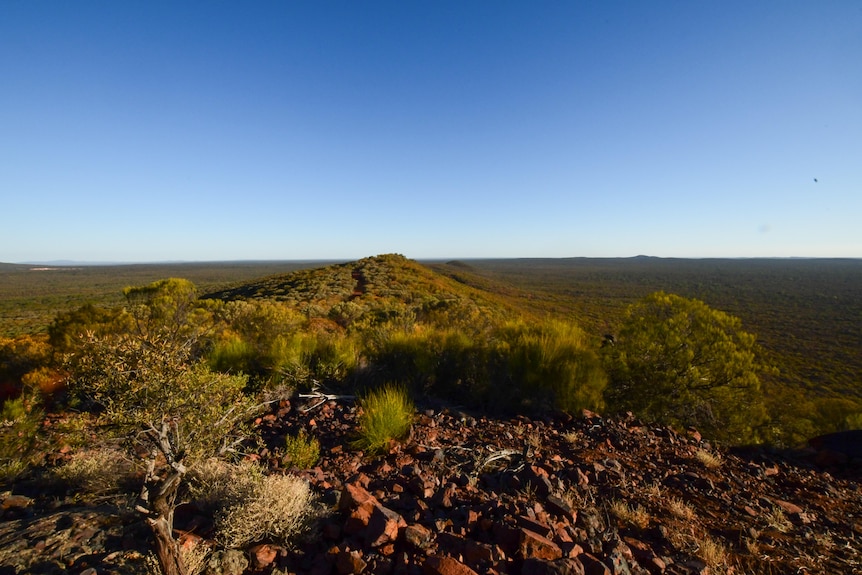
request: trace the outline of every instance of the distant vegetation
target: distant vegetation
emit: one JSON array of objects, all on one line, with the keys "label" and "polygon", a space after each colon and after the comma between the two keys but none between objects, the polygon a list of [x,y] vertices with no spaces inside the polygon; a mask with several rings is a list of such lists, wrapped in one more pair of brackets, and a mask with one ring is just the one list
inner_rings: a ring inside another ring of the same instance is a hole
[{"label": "distant vegetation", "polygon": [[[25,388],[47,394],[60,386],[68,370],[60,358],[82,356],[82,334],[105,339],[148,328],[133,311],[141,300],[156,308],[159,298],[171,299],[178,282],[150,281],[108,295],[106,286],[159,273],[202,278],[202,286],[187,282],[196,295],[184,312],[194,319],[195,348],[188,352],[213,372],[246,376],[245,393],[322,388],[352,393],[391,382],[404,386],[415,399],[436,398],[470,408],[504,413],[550,410],[632,410],[645,418],[680,425],[695,425],[728,442],[765,441],[791,445],[823,432],[859,426],[862,421],[862,320],[862,262],[851,260],[669,260],[646,258],[623,260],[476,260],[423,265],[398,255],[385,255],[342,264],[280,264],[293,271],[248,279],[245,274],[274,270],[278,264],[247,264],[108,267],[38,272],[7,265],[0,310],[13,317],[0,344],[0,378],[12,398]],[[656,314],[656,292],[665,292],[689,323],[683,348],[668,352],[668,365],[658,366],[649,345],[678,345],[661,315],[649,324],[632,324],[632,314],[651,306]],[[39,310],[47,301],[56,306],[50,324],[43,326],[42,311],[31,324],[15,308]],[[717,353],[727,374],[698,363],[705,353]],[[706,379],[722,383],[703,392]],[[608,348],[606,335],[615,336],[616,345]]]}]

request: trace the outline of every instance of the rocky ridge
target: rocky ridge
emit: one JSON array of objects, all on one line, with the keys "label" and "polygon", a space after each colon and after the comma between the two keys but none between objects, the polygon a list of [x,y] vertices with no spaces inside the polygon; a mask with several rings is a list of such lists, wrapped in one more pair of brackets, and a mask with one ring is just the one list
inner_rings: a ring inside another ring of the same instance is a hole
[{"label": "rocky ridge", "polygon": [[[451,575],[478,573],[561,574],[862,573],[862,490],[859,485],[859,462],[827,451],[780,453],[762,449],[726,451],[715,447],[693,430],[683,433],[644,424],[633,417],[610,420],[588,412],[576,419],[562,414],[541,418],[493,419],[446,409],[421,409],[408,440],[392,444],[387,454],[371,457],[349,447],[356,429],[356,408],[348,403],[331,400],[304,405],[284,400],[256,422],[268,447],[255,456],[274,471],[306,476],[329,510],[310,536],[290,550],[263,542],[249,549],[212,553],[202,572],[216,574],[265,573]],[[65,572],[94,574],[145,572],[146,531],[135,516],[114,508],[57,506],[43,496],[6,493],[0,523],[0,574]],[[290,469],[282,448],[285,437],[302,429],[320,440],[322,458],[312,470]],[[185,546],[202,545],[211,535],[208,524],[190,507],[178,511],[177,529]]]}]

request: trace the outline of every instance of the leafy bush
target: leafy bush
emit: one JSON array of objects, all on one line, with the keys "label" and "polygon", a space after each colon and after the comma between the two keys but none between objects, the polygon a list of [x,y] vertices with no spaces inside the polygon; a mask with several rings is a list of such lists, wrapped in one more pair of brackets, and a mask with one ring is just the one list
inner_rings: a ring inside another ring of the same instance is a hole
[{"label": "leafy bush", "polygon": [[388,384],[371,391],[360,399],[361,412],[359,416],[359,437],[353,442],[354,447],[376,453],[384,451],[391,441],[403,438],[409,433],[412,423],[415,408],[406,391],[403,387]]},{"label": "leafy bush", "polygon": [[304,429],[301,429],[296,436],[287,436],[285,442],[285,448],[286,454],[292,465],[300,469],[307,469],[311,467],[319,460],[320,454],[320,445],[318,440],[313,437],[309,437]]},{"label": "leafy bush", "polygon": [[606,376],[598,359],[589,347],[587,335],[577,326],[563,321],[550,320],[536,324],[509,323],[498,330],[499,352],[504,356],[508,372],[507,377],[527,407],[540,408],[545,403],[558,409],[571,412],[578,411],[584,408],[600,411],[603,407],[603,393],[606,383]]},{"label": "leafy bush", "polygon": [[759,374],[767,370],[757,362],[755,336],[744,331],[738,318],[709,307],[703,302],[657,291],[631,307],[614,346],[608,346],[606,356],[611,382],[606,395],[609,404],[614,410],[635,412],[643,418],[681,427],[694,426],[710,436],[739,443],[758,439],[758,429],[767,419],[763,405]]}]

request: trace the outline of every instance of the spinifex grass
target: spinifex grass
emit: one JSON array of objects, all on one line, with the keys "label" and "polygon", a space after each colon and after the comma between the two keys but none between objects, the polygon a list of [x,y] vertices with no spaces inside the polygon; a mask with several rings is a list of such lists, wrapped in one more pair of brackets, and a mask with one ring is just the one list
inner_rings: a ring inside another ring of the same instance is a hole
[{"label": "spinifex grass", "polygon": [[412,424],[415,408],[405,389],[394,385],[386,385],[378,389],[373,390],[359,400],[362,411],[359,417],[359,435],[353,443],[354,447],[365,450],[371,453],[378,453],[384,451],[388,446],[391,440],[404,438],[409,432]]}]

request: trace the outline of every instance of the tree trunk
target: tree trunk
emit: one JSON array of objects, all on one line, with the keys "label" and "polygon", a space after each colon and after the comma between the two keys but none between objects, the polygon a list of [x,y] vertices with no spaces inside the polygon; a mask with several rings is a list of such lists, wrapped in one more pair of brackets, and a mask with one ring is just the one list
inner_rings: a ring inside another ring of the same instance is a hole
[{"label": "tree trunk", "polygon": [[155,548],[159,564],[163,575],[185,575],[186,571],[180,556],[178,542],[174,539],[170,522],[164,517],[159,517],[152,519],[148,519],[147,521],[154,535]]},{"label": "tree trunk", "polygon": [[156,553],[163,575],[186,575],[186,570],[180,556],[179,545],[173,534],[173,521],[176,497],[182,478],[182,473],[173,471],[163,480],[154,485],[155,489],[150,489],[149,493],[155,493],[155,497],[149,501],[147,522],[153,533]]}]

